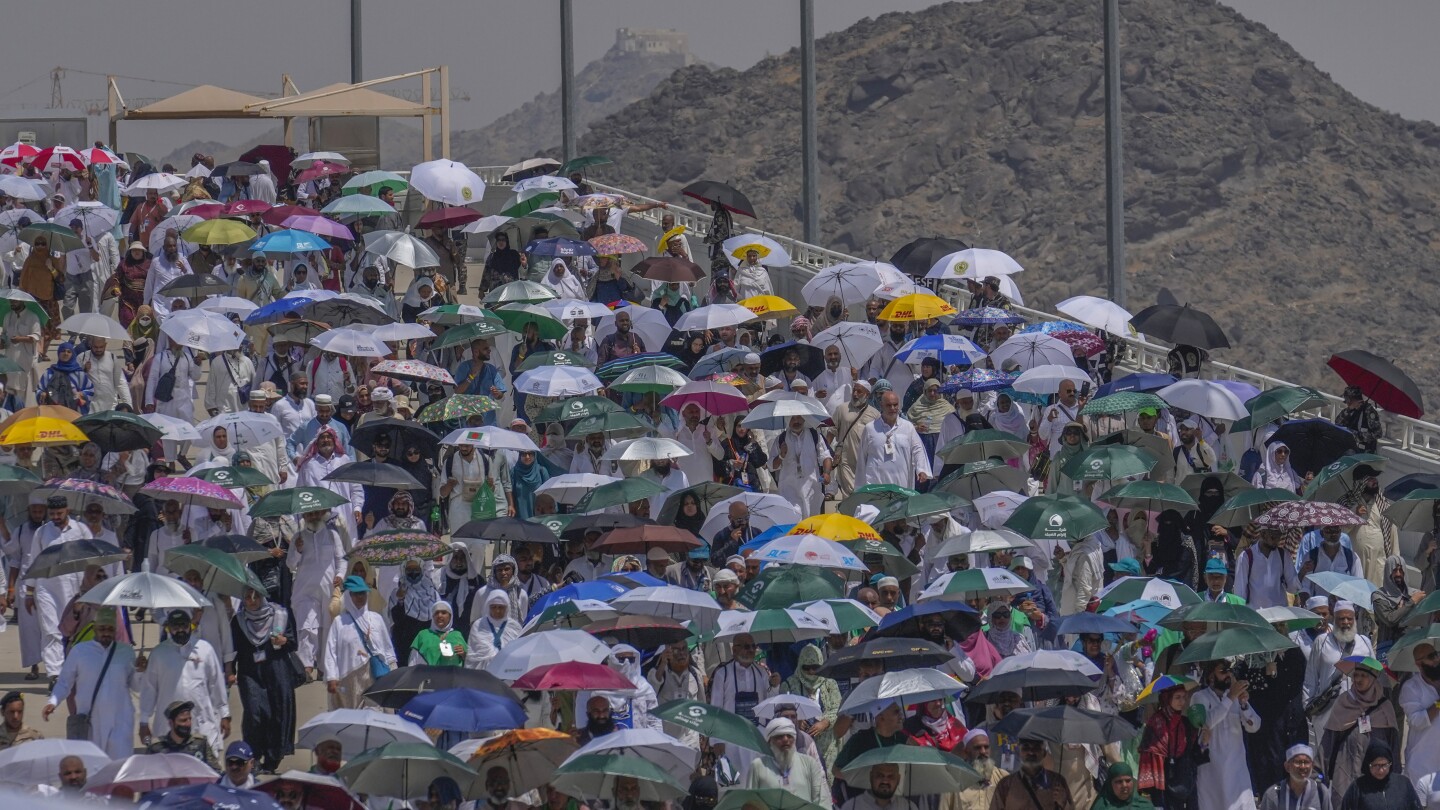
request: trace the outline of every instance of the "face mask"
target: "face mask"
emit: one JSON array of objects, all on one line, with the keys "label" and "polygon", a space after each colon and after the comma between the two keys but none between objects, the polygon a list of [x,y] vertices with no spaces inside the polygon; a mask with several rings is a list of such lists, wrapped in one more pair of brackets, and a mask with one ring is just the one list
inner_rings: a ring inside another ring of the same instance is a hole
[{"label": "face mask", "polygon": [[424,573],[420,571],[412,572],[408,571],[405,574],[407,580],[412,583],[419,582]]},{"label": "face mask", "polygon": [[831,317],[838,318],[841,314],[843,308],[837,307],[833,307],[829,309],[829,313]]},{"label": "face mask", "polygon": [[598,563],[601,557],[601,553],[597,551],[587,551],[585,555],[590,562],[594,563]]},{"label": "face mask", "polygon": [[138,320],[142,326],[146,327],[150,326],[153,321],[150,317],[142,317]]}]

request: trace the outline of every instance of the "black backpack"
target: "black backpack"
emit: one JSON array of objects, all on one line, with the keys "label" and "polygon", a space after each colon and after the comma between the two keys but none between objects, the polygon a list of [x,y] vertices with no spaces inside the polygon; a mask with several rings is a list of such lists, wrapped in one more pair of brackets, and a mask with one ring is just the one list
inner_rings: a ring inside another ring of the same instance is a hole
[{"label": "black backpack", "polygon": [[78,410],[79,402],[75,387],[68,373],[58,372],[51,375],[45,390],[47,400],[49,404],[57,405],[69,408],[73,410]]}]

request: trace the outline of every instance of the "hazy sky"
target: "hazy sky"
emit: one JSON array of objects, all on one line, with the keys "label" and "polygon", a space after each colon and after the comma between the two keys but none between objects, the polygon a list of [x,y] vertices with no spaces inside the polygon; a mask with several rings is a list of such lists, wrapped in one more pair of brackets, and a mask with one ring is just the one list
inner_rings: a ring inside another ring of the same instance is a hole
[{"label": "hazy sky", "polygon": [[[68,26],[63,49],[55,49],[53,37],[11,36],[0,56],[0,114],[14,115],[17,106],[45,107],[50,100],[49,70],[59,64],[71,69],[191,83],[213,83],[248,91],[278,91],[281,72],[289,72],[303,91],[349,78],[349,0],[247,0],[242,3],[181,4],[172,0],[129,0],[102,25]],[[471,96],[453,106],[455,128],[475,127],[558,85],[558,0],[507,2],[500,0],[410,0],[386,3],[364,0],[365,70],[367,79],[445,63],[451,67],[453,91]],[[1440,4],[1432,0],[1373,0],[1367,4],[1333,0],[1232,0],[1231,5],[1272,29],[1362,99],[1408,117],[1440,120],[1440,100],[1430,78],[1440,69],[1440,54],[1430,42],[1440,26]],[[799,31],[798,4],[774,0],[577,0],[575,58],[582,66],[611,47],[616,27],[677,28],[689,33],[692,51],[704,61],[739,68],[794,46]],[[139,122],[120,125],[121,146],[159,155],[198,136],[240,142],[266,127],[251,123]],[[930,0],[817,0],[817,34],[838,30],[867,15],[924,8]],[[104,99],[104,78],[71,72],[62,85],[67,99]],[[48,19],[81,19],[93,15],[94,0],[48,0]],[[185,89],[181,85],[121,80],[128,98],[163,97]]]}]

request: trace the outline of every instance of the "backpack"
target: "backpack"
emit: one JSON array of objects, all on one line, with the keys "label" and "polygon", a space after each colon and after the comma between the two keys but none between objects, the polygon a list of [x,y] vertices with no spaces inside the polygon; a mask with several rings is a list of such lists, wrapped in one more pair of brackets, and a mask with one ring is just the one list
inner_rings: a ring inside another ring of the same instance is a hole
[{"label": "backpack", "polygon": [[1254,448],[1250,448],[1244,452],[1241,458],[1239,468],[1239,475],[1248,481],[1252,479],[1261,468],[1262,460],[1260,452]]},{"label": "backpack", "polygon": [[[818,431],[813,427],[808,429],[818,457],[818,453],[820,441]],[[786,437],[789,431],[786,430],[781,432],[778,441],[777,449],[782,449],[786,447]]]},{"label": "backpack", "polygon": [[[1347,569],[1354,570],[1356,556],[1353,550],[1342,545],[1340,549],[1345,560]],[[1318,569],[1318,556],[1321,550],[1319,544],[1308,552],[1306,559],[1311,562],[1314,568]]]},{"label": "backpack", "polygon": [[51,374],[46,386],[45,393],[49,404],[58,405],[75,410],[79,409],[78,397],[73,383],[68,373],[59,372]]}]

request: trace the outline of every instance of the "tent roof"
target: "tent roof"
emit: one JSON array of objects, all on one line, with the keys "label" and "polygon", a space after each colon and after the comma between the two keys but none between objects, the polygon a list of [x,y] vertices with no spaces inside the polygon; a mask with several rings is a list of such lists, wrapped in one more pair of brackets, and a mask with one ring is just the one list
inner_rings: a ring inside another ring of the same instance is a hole
[{"label": "tent roof", "polygon": [[128,119],[185,119],[208,118],[249,118],[255,115],[246,109],[248,105],[266,102],[263,98],[211,85],[202,85],[135,110],[127,110],[124,117]]},{"label": "tent roof", "polygon": [[431,111],[429,107],[365,88],[345,89],[351,85],[338,83],[296,96],[267,100],[258,99],[246,108],[250,114],[264,117],[375,116],[421,116]]}]

